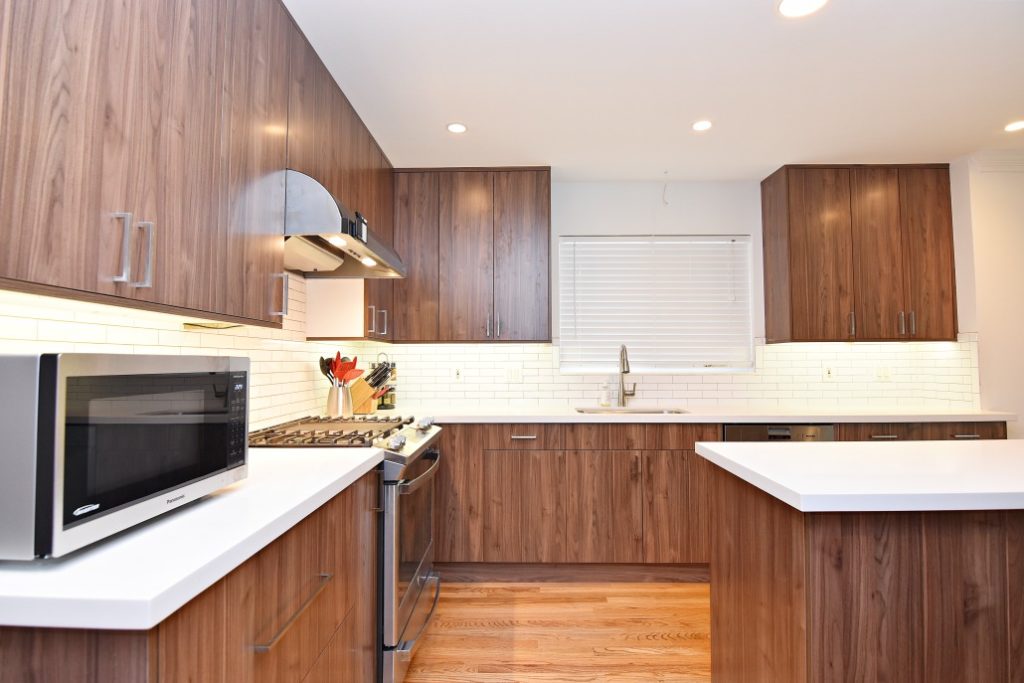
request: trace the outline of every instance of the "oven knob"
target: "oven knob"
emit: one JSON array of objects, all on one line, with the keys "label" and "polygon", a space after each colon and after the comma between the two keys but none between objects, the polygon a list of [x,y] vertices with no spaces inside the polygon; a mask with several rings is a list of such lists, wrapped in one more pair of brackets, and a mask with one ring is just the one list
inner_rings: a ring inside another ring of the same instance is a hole
[{"label": "oven knob", "polygon": [[424,417],[418,421],[417,425],[417,429],[421,431],[425,431],[429,430],[434,423],[434,418],[430,417]]},{"label": "oven knob", "polygon": [[407,440],[405,436],[401,434],[397,434],[389,438],[388,443],[389,450],[396,451],[401,450],[405,445]]}]

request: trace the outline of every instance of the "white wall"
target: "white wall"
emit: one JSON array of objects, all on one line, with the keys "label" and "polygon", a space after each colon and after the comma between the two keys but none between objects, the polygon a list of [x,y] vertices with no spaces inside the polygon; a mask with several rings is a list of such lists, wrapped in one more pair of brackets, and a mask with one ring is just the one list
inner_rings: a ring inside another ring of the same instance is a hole
[{"label": "white wall", "polygon": [[672,182],[668,183],[632,182],[557,182],[552,184],[552,240],[553,334],[558,337],[558,238],[563,235],[676,234],[715,234],[748,235],[752,236],[754,321],[754,337],[764,337],[763,264],[761,234],[760,185],[758,181],[732,182]]},{"label": "white wall", "polygon": [[[979,340],[979,373],[982,407],[1010,411],[1024,416],[1024,279],[1024,151],[993,151],[978,153],[967,160],[969,178],[970,218],[975,264],[974,278],[977,297],[977,329]],[[1024,422],[1010,422],[1010,437],[1024,438]]]}]

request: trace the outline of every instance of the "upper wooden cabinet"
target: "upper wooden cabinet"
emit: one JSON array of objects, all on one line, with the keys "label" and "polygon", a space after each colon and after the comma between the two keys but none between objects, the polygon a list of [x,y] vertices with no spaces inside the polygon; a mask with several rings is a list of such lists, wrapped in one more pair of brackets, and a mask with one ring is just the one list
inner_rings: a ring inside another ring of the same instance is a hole
[{"label": "upper wooden cabinet", "polygon": [[766,333],[768,342],[813,341],[955,340],[957,331],[948,165],[928,166],[784,166],[762,182],[762,210],[764,234]]},{"label": "upper wooden cabinet", "polygon": [[401,304],[396,331],[398,341],[550,341],[550,293],[549,270],[550,228],[550,171],[533,169],[400,171],[397,175],[395,201],[395,246],[409,267],[409,276],[396,286]]}]

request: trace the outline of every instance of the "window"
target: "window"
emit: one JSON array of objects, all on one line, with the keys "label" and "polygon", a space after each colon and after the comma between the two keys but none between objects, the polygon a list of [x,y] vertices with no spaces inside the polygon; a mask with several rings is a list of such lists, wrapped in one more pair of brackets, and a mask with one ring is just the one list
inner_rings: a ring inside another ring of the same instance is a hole
[{"label": "window", "polygon": [[749,236],[565,236],[559,241],[559,301],[560,365],[563,372],[577,374],[617,372],[619,346],[626,343],[633,373],[667,373],[753,369],[754,363],[751,294],[751,244]]}]

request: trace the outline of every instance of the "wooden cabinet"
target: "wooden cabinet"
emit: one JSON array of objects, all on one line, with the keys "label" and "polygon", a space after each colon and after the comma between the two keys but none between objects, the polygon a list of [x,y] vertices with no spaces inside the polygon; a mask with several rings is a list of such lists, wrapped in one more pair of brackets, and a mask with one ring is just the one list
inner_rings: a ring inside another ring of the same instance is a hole
[{"label": "wooden cabinet", "polygon": [[394,282],[394,298],[402,304],[395,308],[395,339],[399,341],[440,340],[439,329],[439,174],[434,172],[401,172],[395,174],[394,247],[408,268],[408,277]]},{"label": "wooden cabinet", "polygon": [[546,171],[503,171],[494,173],[494,234],[493,238],[494,270],[494,323],[496,339],[512,341],[542,341],[550,339],[550,284],[549,280],[550,222],[550,173]]},{"label": "wooden cabinet", "polygon": [[[394,176],[390,163],[374,142],[371,152],[371,171],[368,177],[370,184],[370,207],[374,222],[370,223],[370,228],[382,242],[393,247],[394,235],[393,222],[394,204]],[[365,279],[366,337],[388,341],[395,339],[396,323],[394,316],[394,279]]]},{"label": "wooden cabinet", "polygon": [[441,341],[487,341],[493,338],[492,320],[493,294],[493,174],[486,171],[460,171],[442,174],[440,181],[439,210],[439,332]]},{"label": "wooden cabinet", "polygon": [[438,562],[547,563],[645,563],[702,564],[708,560],[707,464],[693,452],[695,441],[721,438],[718,425],[506,424],[443,426],[442,462],[437,481],[436,558]]},{"label": "wooden cabinet", "polygon": [[928,166],[784,166],[762,182],[767,341],[956,340],[956,311],[948,165]]},{"label": "wooden cabinet", "polygon": [[843,441],[870,441],[919,440],[956,440],[1005,439],[1007,435],[1006,422],[935,422],[933,423],[849,423],[837,425],[837,439]]},{"label": "wooden cabinet", "polygon": [[483,485],[485,498],[483,517],[484,560],[490,562],[566,562],[566,518],[565,501],[566,469],[564,452],[558,451],[530,450],[510,450],[506,451],[484,451]]},{"label": "wooden cabinet", "polygon": [[644,561],[643,544],[643,494],[641,476],[642,457],[640,451],[595,450],[575,451],[565,451],[565,481],[567,485],[564,491],[566,511],[566,561],[580,563],[598,562],[607,563],[639,563]]},{"label": "wooden cabinet", "polygon": [[550,171],[545,169],[401,171],[397,173],[395,247],[409,267],[409,278],[395,285],[401,293],[397,340],[406,341],[550,341],[550,293],[549,270],[550,228]]},{"label": "wooden cabinet", "polygon": [[375,680],[377,655],[378,527],[377,512],[380,486],[378,473],[370,472],[148,632],[17,628],[0,628],[0,681],[84,681],[90,683],[183,683],[187,681],[340,681],[359,683]]}]

